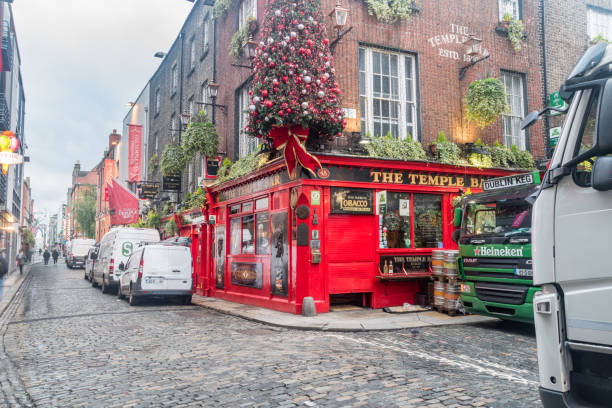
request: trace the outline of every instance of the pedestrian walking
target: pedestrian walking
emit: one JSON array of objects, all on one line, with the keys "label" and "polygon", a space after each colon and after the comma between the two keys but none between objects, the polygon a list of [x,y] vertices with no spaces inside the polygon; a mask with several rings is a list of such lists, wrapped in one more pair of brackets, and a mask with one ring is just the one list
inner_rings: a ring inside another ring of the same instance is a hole
[{"label": "pedestrian walking", "polygon": [[57,264],[57,262],[59,255],[59,251],[58,253],[57,249],[54,249],[52,253],[52,256],[54,264]]},{"label": "pedestrian walking", "polygon": [[49,249],[45,249],[44,253],[43,254],[44,264],[47,265],[48,265],[49,259],[51,255],[50,254],[48,250]]},{"label": "pedestrian walking", "polygon": [[26,256],[22,248],[20,250],[17,256],[16,260],[20,271],[20,275],[24,274],[23,273],[23,267],[26,262]]},{"label": "pedestrian walking", "polygon": [[38,251],[40,256],[42,253],[42,248],[38,248],[40,249]]}]

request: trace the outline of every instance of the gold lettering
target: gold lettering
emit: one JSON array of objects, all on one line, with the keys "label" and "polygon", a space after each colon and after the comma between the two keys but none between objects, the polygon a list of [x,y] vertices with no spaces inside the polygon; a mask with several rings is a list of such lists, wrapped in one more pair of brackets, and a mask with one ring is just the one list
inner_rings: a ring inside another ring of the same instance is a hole
[{"label": "gold lettering", "polygon": [[410,179],[410,184],[415,184],[417,183],[416,178],[419,175],[413,174],[409,174],[409,176],[408,176]]},{"label": "gold lettering", "polygon": [[419,176],[419,184],[422,185],[427,185],[427,175],[422,174],[420,175]]},{"label": "gold lettering", "polygon": [[464,187],[465,181],[464,177],[457,177],[457,186],[460,187]]},{"label": "gold lettering", "polygon": [[393,174],[391,173],[383,172],[382,175],[382,182],[385,183],[392,183],[393,181]]},{"label": "gold lettering", "polygon": [[379,179],[381,172],[377,171],[371,171],[370,174],[371,177],[373,177],[373,182],[377,183],[380,182]]},{"label": "gold lettering", "polygon": [[394,174],[395,178],[394,183],[398,184],[402,184],[403,182],[403,173],[396,173]]},{"label": "gold lettering", "polygon": [[457,186],[456,181],[455,182],[456,178],[457,177],[451,176],[449,178],[449,185],[450,187],[455,186]]},{"label": "gold lettering", "polygon": [[478,188],[479,186],[479,181],[478,179],[473,177],[473,178],[470,179],[470,186],[473,188]]},{"label": "gold lettering", "polygon": [[448,184],[449,178],[448,176],[441,176],[440,179],[440,185],[442,186],[446,186]]},{"label": "gold lettering", "polygon": [[439,183],[439,179],[437,175],[435,176],[429,175],[428,178],[428,184],[431,185],[438,185]]}]

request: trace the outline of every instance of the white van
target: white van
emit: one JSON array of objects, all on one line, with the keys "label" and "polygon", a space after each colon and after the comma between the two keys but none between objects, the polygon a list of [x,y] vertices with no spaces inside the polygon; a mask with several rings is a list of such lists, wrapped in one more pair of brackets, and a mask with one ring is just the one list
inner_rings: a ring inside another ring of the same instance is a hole
[{"label": "white van", "polygon": [[159,242],[160,238],[157,230],[144,228],[125,228],[121,227],[112,229],[106,233],[100,242],[100,247],[93,270],[92,286],[101,286],[103,293],[108,293],[109,289],[118,285],[120,273],[119,266],[122,262],[126,263],[128,259],[141,243],[146,242]]},{"label": "white van", "polygon": [[71,240],[69,248],[66,259],[66,263],[68,268],[85,268],[85,259],[88,253],[90,248],[95,244],[95,240],[91,239],[86,239],[80,238]]},{"label": "white van", "polygon": [[139,297],[149,296],[180,297],[184,304],[190,304],[193,292],[192,275],[192,259],[190,247],[167,244],[148,244],[136,249],[124,267],[124,271],[121,276],[118,297],[122,299],[124,295],[128,297],[130,305],[134,305]]}]

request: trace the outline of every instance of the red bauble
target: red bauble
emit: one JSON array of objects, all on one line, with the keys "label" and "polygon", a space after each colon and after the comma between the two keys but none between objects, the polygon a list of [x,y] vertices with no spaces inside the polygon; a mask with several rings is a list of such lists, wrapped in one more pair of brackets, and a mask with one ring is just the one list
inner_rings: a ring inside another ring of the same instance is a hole
[{"label": "red bauble", "polygon": [[262,90],[262,91],[261,93],[264,98],[268,96],[268,91],[266,90]]},{"label": "red bauble", "polygon": [[328,38],[324,38],[322,41],[324,45],[325,43],[325,45],[329,44],[329,40]]},{"label": "red bauble", "polygon": [[287,83],[288,79],[288,76],[283,76],[282,79],[283,82]]},{"label": "red bauble", "polygon": [[271,108],[273,106],[273,102],[269,100],[265,100],[264,102],[264,106],[268,108]]},{"label": "red bauble", "polygon": [[291,109],[289,108],[286,109],[287,114],[290,114],[291,113]]},{"label": "red bauble", "polygon": [[270,68],[274,68],[275,67],[275,63],[274,62],[270,62],[269,65]]},{"label": "red bauble", "polygon": [[283,110],[280,110],[278,113],[279,116],[283,116],[284,114]]},{"label": "red bauble", "polygon": [[310,39],[309,38],[306,42],[306,43],[308,47],[312,47],[313,45],[313,41]]}]

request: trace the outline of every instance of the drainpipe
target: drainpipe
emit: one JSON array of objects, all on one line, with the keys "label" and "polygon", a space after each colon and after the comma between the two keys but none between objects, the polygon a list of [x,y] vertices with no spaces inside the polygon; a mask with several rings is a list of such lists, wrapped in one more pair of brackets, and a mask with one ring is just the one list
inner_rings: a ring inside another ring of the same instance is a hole
[{"label": "drainpipe", "polygon": [[[180,69],[179,104],[179,117],[178,123],[179,127],[178,132],[178,144],[181,145],[182,123],[181,116],[183,112],[183,79],[184,57],[184,31],[181,31],[180,36],[181,40],[180,63]],[[177,206],[180,202],[181,198],[182,187],[183,189],[182,176],[181,179],[181,187],[177,194]]]},{"label": "drainpipe", "polygon": [[[546,47],[546,35],[545,12],[545,0],[540,0],[541,14],[541,23],[542,27],[540,44],[541,48],[543,69],[543,108],[548,106],[548,87],[547,70]],[[547,159],[551,157],[552,150],[550,146],[550,127],[549,116],[545,114],[544,121],[544,127],[546,144],[545,149]]]}]

